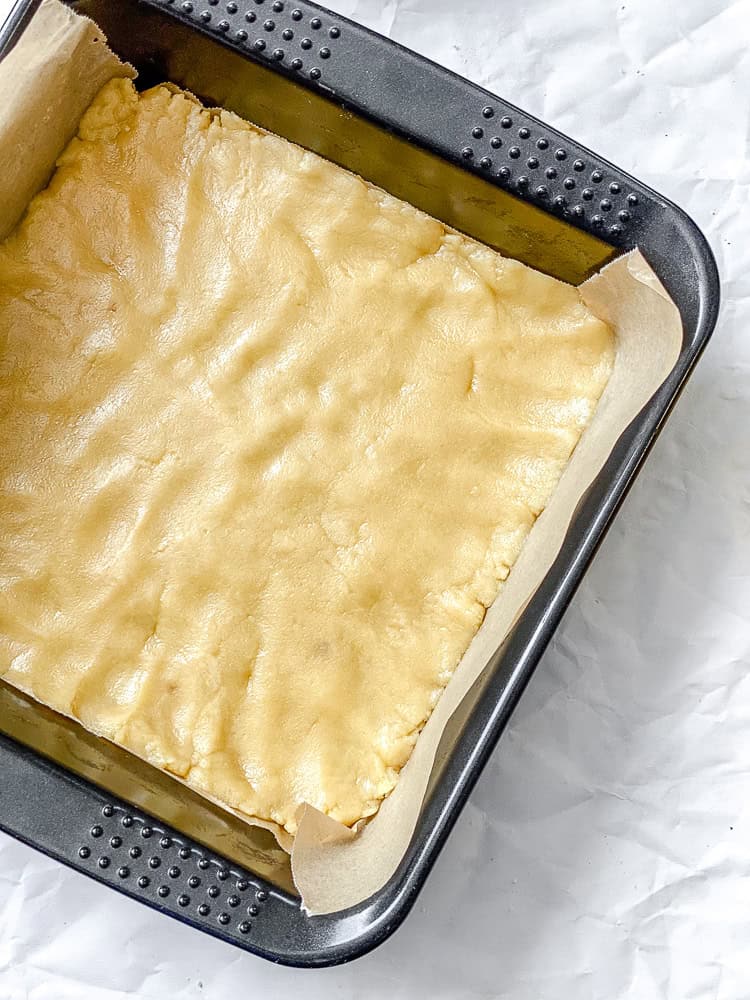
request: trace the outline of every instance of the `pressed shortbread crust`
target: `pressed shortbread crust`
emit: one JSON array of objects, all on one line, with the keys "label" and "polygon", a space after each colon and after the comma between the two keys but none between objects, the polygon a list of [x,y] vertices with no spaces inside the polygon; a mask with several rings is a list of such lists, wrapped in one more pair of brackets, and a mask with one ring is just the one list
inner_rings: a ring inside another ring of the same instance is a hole
[{"label": "pressed shortbread crust", "polygon": [[0,251],[0,673],[5,679],[249,818],[265,819],[294,834],[298,805],[307,801],[346,825],[371,814],[391,790],[423,724],[492,602],[596,406],[613,364],[612,332],[586,309],[575,289],[502,257],[309,152],[162,86],[139,96],[128,80],[113,80],[98,95],[51,181]]}]

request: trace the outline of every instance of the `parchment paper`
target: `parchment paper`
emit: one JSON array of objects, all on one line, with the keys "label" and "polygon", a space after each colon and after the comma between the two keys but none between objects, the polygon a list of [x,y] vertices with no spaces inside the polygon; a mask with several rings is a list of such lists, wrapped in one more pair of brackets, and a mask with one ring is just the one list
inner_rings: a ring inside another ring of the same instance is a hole
[{"label": "parchment paper", "polygon": [[[411,837],[431,771],[437,745],[449,719],[554,561],[575,507],[622,432],[663,381],[679,353],[682,335],[679,313],[638,251],[619,259],[582,286],[582,295],[592,310],[614,327],[617,339],[615,369],[590,426],[581,439],[551,501],[534,526],[514,568],[420,736],[397,785],[373,819],[356,834],[306,805],[292,852],[294,878],[309,913],[325,913],[351,906],[373,894],[394,873]],[[0,193],[0,235],[9,232],[35,192],[43,186],[54,168],[54,161],[76,129],[80,116],[102,85],[110,78],[133,73],[109,52],[98,29],[52,0],[46,0],[13,54],[0,65],[0,158],[5,180]]]},{"label": "parchment paper", "polygon": [[58,155],[75,133],[82,114],[105,83],[115,77],[135,77],[135,72],[110,52],[98,27],[88,19],[77,16],[60,4],[45,0],[17,45],[0,64],[0,179],[0,240],[7,236],[34,195],[46,184]]}]

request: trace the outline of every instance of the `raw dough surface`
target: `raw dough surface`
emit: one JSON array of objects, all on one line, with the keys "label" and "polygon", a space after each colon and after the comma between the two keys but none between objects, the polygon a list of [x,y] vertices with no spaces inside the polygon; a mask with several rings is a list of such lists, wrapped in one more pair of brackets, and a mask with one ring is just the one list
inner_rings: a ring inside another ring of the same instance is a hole
[{"label": "raw dough surface", "polygon": [[507,575],[536,516],[544,507],[606,384],[613,360],[613,333],[587,310],[575,289],[502,257],[307,151],[162,86],[138,96],[130,81],[114,80],[96,97],[50,183],[0,250],[0,676],[245,816],[271,821],[293,834],[299,804],[307,801],[347,825],[371,814],[393,787],[423,725]]}]

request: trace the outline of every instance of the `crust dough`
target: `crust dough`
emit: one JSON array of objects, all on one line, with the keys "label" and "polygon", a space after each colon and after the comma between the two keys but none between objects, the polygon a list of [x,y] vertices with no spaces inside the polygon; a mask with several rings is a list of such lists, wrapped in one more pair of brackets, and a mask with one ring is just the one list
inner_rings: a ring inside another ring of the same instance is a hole
[{"label": "crust dough", "polygon": [[307,801],[346,825],[372,814],[394,785],[427,718],[513,564],[535,517],[542,511],[605,386],[613,361],[613,334],[581,302],[577,290],[494,253],[334,165],[225,112],[210,112],[174,88],[158,87],[138,96],[130,80],[113,80],[98,94],[50,182],[0,251],[0,673],[6,680],[247,817],[267,819],[294,834],[298,806]]}]

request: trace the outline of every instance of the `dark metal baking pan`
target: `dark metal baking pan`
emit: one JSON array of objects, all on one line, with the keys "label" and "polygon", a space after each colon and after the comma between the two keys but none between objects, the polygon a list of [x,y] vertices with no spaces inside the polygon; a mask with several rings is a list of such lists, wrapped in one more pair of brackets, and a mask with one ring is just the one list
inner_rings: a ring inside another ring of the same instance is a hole
[{"label": "dark metal baking pan", "polygon": [[[491,246],[566,280],[579,282],[619,253],[639,245],[676,302],[685,328],[681,354],[670,376],[622,436],[607,463],[578,507],[559,555],[526,610],[450,723],[410,846],[394,877],[375,896],[348,911],[312,918],[303,913],[290,878],[288,860],[265,832],[248,828],[160,773],[0,684],[0,828],[97,880],[246,950],[289,965],[320,966],[351,960],[377,945],[403,921],[617,509],[715,325],[720,291],[714,260],[702,234],[682,211],[623,171],[500,98],[356,24],[303,0],[205,0],[90,0],[72,5],[97,20],[117,53],[137,66],[143,86],[167,79],[326,156]],[[28,3],[14,4],[12,30],[0,31],[0,46],[17,36]]]}]

